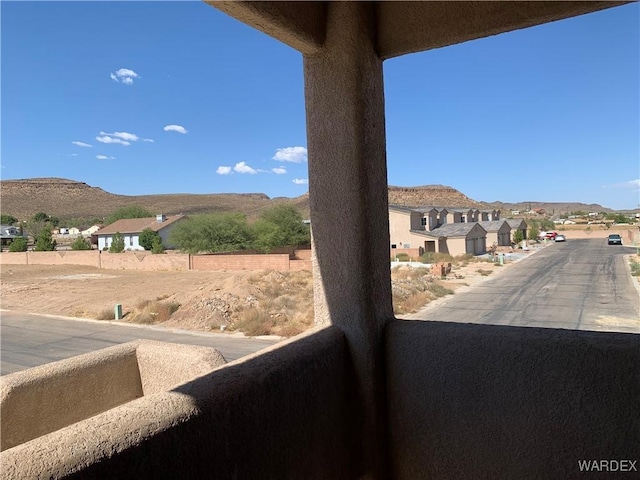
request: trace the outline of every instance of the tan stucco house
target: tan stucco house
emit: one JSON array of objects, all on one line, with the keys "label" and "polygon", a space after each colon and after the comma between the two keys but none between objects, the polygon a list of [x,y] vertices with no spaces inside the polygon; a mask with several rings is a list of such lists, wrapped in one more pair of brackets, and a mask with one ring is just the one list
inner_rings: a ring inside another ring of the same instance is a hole
[{"label": "tan stucco house", "polygon": [[506,221],[509,225],[511,229],[512,233],[512,238],[516,230],[520,230],[521,231],[523,235],[523,239],[527,239],[527,223],[522,219],[507,219]]},{"label": "tan stucco house", "polygon": [[485,254],[487,243],[485,229],[476,222],[463,222],[462,219],[474,218],[476,214],[472,209],[448,209],[440,207],[433,207],[413,208],[390,205],[389,212],[390,249],[422,249],[427,252],[434,252],[447,253],[455,256],[469,253],[475,255]]},{"label": "tan stucco house", "polygon": [[487,233],[486,241],[488,245],[507,246],[511,245],[511,228],[506,220],[499,220],[495,221],[478,222]]}]

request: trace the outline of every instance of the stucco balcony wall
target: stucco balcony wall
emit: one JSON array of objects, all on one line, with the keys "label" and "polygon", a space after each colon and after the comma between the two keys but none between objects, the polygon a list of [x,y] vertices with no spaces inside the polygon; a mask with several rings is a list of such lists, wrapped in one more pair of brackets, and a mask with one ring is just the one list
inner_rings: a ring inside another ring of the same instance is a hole
[{"label": "stucco balcony wall", "polygon": [[138,398],[165,391],[226,363],[224,358],[216,349],[143,340],[139,340],[3,376],[0,380],[0,418],[1,450],[5,451],[28,441],[38,442],[37,438],[86,419]]},{"label": "stucco balcony wall", "polygon": [[574,478],[580,475],[578,460],[625,459],[640,459],[640,336],[632,334],[410,321],[395,321],[386,330],[386,343],[390,456],[393,479],[558,478]]},{"label": "stucco balcony wall", "polygon": [[[170,390],[143,396],[64,428],[6,450],[0,454],[1,468],[5,479],[48,478],[151,478],[276,478],[335,479],[356,477],[354,455],[355,429],[352,364],[343,332],[335,326],[313,331],[259,353],[228,364]],[[84,357],[84,363],[96,356],[98,352]],[[172,363],[185,363],[180,359],[171,358]],[[143,380],[135,394],[145,387]]]}]

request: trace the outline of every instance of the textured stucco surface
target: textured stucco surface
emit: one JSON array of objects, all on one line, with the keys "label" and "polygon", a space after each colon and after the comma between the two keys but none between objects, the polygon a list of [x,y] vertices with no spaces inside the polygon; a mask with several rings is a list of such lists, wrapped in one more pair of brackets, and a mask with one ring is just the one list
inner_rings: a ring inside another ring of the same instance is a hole
[{"label": "textured stucco surface", "polygon": [[0,378],[0,416],[1,450],[5,450],[88,418],[143,396],[165,391],[227,363],[224,358],[217,350],[210,348],[142,340],[111,347],[7,375]]},{"label": "textured stucco surface", "polygon": [[359,403],[359,437],[366,439],[355,454],[360,455],[363,475],[381,476],[386,469],[384,381],[382,339],[383,325],[392,318],[389,243],[383,76],[382,63],[374,50],[375,26],[373,5],[367,2],[333,2],[328,5],[326,43],[317,54],[304,56],[305,90],[309,163],[309,192],[315,259],[314,272],[315,322],[337,324],[345,333],[353,359]]},{"label": "textured stucco surface", "polygon": [[395,321],[387,327],[386,341],[390,439],[393,479],[562,478],[579,478],[578,459],[640,459],[640,335],[413,321]]},{"label": "textured stucco surface", "polygon": [[349,367],[351,363],[344,335],[336,326],[313,331],[249,357],[228,364],[169,391],[144,396],[65,428],[2,452],[0,459],[3,479],[45,478],[92,478],[117,479],[288,478],[347,479],[355,477],[351,452],[355,450],[354,428],[353,375]]}]

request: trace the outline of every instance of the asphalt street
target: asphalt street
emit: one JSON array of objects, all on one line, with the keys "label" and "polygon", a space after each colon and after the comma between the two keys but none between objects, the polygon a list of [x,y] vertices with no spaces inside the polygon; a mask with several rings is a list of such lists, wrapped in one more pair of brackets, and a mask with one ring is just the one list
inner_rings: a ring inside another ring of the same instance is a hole
[{"label": "asphalt street", "polygon": [[228,362],[255,352],[274,344],[278,340],[249,338],[230,335],[181,331],[145,326],[122,325],[114,322],[77,320],[47,316],[15,314],[7,312],[0,312],[0,371],[2,375],[118,344],[138,339],[146,339],[177,343],[212,347],[218,349]]},{"label": "asphalt street", "polygon": [[464,288],[417,313],[404,317],[409,319],[488,324],[640,333],[640,296],[632,281],[623,256],[635,252],[634,248],[607,244],[606,239],[576,239],[561,243],[552,244],[533,255],[490,276],[486,280],[471,287]]}]

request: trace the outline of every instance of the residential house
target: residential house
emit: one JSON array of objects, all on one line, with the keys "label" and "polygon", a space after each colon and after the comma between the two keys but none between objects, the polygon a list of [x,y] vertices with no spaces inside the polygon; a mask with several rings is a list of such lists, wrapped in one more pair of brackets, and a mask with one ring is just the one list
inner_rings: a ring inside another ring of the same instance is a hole
[{"label": "residential house", "polygon": [[455,256],[467,253],[478,255],[486,252],[486,231],[475,222],[462,222],[462,218],[475,218],[476,214],[472,210],[462,209],[449,209],[438,207],[430,207],[414,208],[390,205],[389,210],[390,249],[405,249],[420,248],[427,252],[437,252],[448,253]]},{"label": "residential house", "polygon": [[159,234],[165,248],[173,248],[169,241],[169,235],[177,223],[187,217],[182,215],[167,216],[160,214],[155,217],[145,218],[123,219],[117,221],[101,229],[96,233],[98,240],[98,249],[103,250],[110,247],[113,240],[113,236],[118,232],[124,236],[125,250],[145,250],[139,243],[139,237],[143,230],[149,228]]},{"label": "residential house", "polygon": [[23,236],[18,228],[14,226],[10,225],[0,225],[0,245],[7,245],[11,243],[15,239]]},{"label": "residential house", "polygon": [[79,228],[75,227],[72,227],[68,229],[69,236],[70,235],[79,235],[81,231]]},{"label": "residential house", "polygon": [[523,240],[527,238],[527,229],[528,225],[526,223],[523,219],[508,219],[506,220],[510,227],[513,234],[517,229],[521,231],[523,236]]},{"label": "residential house", "polygon": [[85,237],[89,237],[99,231],[101,227],[101,225],[94,225],[82,231],[81,230],[81,235]]},{"label": "residential house", "polygon": [[511,228],[508,222],[504,220],[498,220],[496,221],[487,221],[479,222],[480,226],[487,232],[486,237],[486,241],[487,245],[507,246],[511,246]]}]

